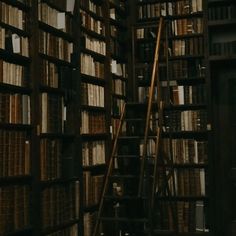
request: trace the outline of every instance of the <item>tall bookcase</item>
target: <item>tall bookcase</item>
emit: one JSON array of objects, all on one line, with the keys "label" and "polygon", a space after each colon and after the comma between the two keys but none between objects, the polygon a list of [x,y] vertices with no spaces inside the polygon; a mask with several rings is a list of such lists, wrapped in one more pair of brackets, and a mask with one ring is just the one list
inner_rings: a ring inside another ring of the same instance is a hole
[{"label": "tall bookcase", "polygon": [[89,1],[80,1],[81,28],[80,35],[81,44],[80,45],[80,63],[81,71],[80,75],[81,81],[81,131],[82,153],[83,177],[83,183],[84,235],[88,236],[91,235],[96,215],[105,173],[106,161],[108,152],[109,132],[109,123],[107,122],[109,119],[109,99],[107,99],[107,93],[109,86],[109,78],[108,76],[109,68],[107,29],[107,12],[108,8],[106,1]]},{"label": "tall bookcase", "polygon": [[1,219],[0,228],[1,234],[7,235],[17,233],[30,234],[32,225],[30,220],[31,216],[31,210],[30,203],[32,200],[31,194],[32,182],[31,166],[32,158],[31,145],[32,147],[32,129],[31,108],[32,98],[31,79],[29,75],[31,66],[29,47],[30,30],[28,22],[31,12],[30,1],[24,1],[19,2],[11,1],[0,1],[0,8],[1,9],[0,22],[0,91],[1,110],[0,115],[0,131],[1,161],[0,176],[1,180],[0,193],[1,204],[0,209]]},{"label": "tall bookcase", "polygon": [[209,42],[208,53],[209,62],[208,66],[209,72],[208,76],[210,85],[209,92],[211,95],[211,117],[212,128],[211,151],[211,158],[213,166],[212,172],[214,177],[212,181],[214,187],[213,192],[219,201],[214,198],[212,215],[214,215],[214,221],[212,227],[214,230],[214,235],[233,235],[236,233],[235,216],[235,206],[234,202],[235,192],[235,162],[234,158],[235,148],[235,77],[235,46],[236,36],[235,32],[236,6],[234,1],[218,1],[208,0],[208,38]]},{"label": "tall bookcase", "polygon": [[[203,11],[203,1],[199,0],[155,1],[145,1],[136,1],[136,23],[133,30],[134,58],[133,64],[134,72],[134,86],[139,90],[135,98],[140,102],[146,102],[148,93],[147,85],[151,78],[153,56],[154,52],[157,27],[160,15],[165,18],[165,24],[161,41],[161,56],[159,73],[161,90],[161,98],[164,102],[164,127],[162,141],[162,154],[166,161],[159,164],[160,182],[164,181],[161,177],[161,173],[165,172],[168,177],[169,196],[164,192],[158,194],[158,209],[161,209],[156,217],[160,229],[170,229],[186,235],[193,235],[198,233],[208,234],[210,217],[209,212],[208,145],[208,112],[206,92],[207,86],[207,81],[205,73],[206,69],[205,41],[205,19]],[[155,119],[159,115],[153,114]],[[158,96],[156,91],[154,95]]]}]

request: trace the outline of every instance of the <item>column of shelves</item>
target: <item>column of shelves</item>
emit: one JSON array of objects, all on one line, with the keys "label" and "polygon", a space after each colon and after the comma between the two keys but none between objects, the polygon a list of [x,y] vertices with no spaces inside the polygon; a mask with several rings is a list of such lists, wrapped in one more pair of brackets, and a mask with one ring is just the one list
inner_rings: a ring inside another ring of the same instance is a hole
[{"label": "column of shelves", "polygon": [[108,59],[107,54],[106,23],[105,19],[107,10],[105,1],[95,1],[91,0],[87,1],[80,1],[80,14],[81,18],[80,37],[80,69],[81,91],[81,131],[82,153],[83,179],[83,206],[84,228],[84,235],[89,236],[91,235],[97,212],[106,168],[106,156],[108,152],[107,145],[108,139],[109,137],[107,124],[107,115],[108,111],[107,106],[108,101],[106,97],[108,85],[107,76],[107,71]]},{"label": "column of shelves", "polygon": [[[236,231],[236,219],[234,199],[236,191],[235,184],[235,161],[233,157],[235,150],[235,121],[235,77],[236,53],[235,49],[236,35],[235,31],[236,7],[235,1],[210,0],[207,2],[208,12],[208,29],[207,31],[209,43],[208,50],[208,56],[209,62],[208,67],[209,89],[211,96],[211,115],[210,119],[212,124],[211,155],[211,160],[214,165],[212,171],[214,178],[212,181],[214,185],[213,193],[221,203],[213,202],[212,213],[214,220],[212,226],[215,235],[220,235],[223,233],[226,235],[234,235]],[[231,173],[226,176],[225,173]],[[223,189],[218,186],[224,186]]]},{"label": "column of shelves", "polygon": [[[128,56],[127,39],[128,35],[127,30],[127,3],[124,1],[120,1],[110,0],[109,3],[109,43],[111,66],[110,72],[111,74],[111,117],[113,136],[115,135],[115,131],[117,130],[118,124],[120,117],[122,108],[127,99],[127,87],[128,71],[127,67],[128,59],[127,54]],[[125,132],[125,126],[123,126],[122,132]]]},{"label": "column of shelves", "polygon": [[0,235],[19,235],[24,234],[31,235],[32,231],[32,227],[30,219],[32,215],[31,208],[31,200],[32,177],[31,166],[32,158],[30,149],[32,140],[31,105],[31,96],[32,92],[31,85],[30,70],[31,60],[29,50],[30,35],[28,22],[31,9],[30,5],[30,1],[12,1],[0,1],[0,94],[0,101],[1,105],[0,116],[0,144],[1,148],[0,161],[0,213],[1,217],[0,222]]},{"label": "column of shelves", "polygon": [[76,150],[77,141],[76,140],[75,117],[73,117],[76,105],[75,90],[73,74],[76,68],[72,61],[72,57],[74,50],[74,36],[72,28],[75,19],[74,12],[74,8],[75,2],[71,1],[37,0],[38,20],[38,59],[38,88],[39,92],[38,101],[40,111],[38,132],[39,138],[39,150],[40,154],[39,159],[39,170],[40,205],[41,210],[40,215],[40,225],[41,235],[77,235],[78,231],[80,202],[80,181],[78,170],[74,169],[77,165]]},{"label": "column of shelves", "polygon": [[[173,164],[173,173],[172,177],[169,181],[169,186],[175,202],[175,210],[177,215],[178,231],[182,233],[208,233],[209,231],[208,177],[208,143],[207,122],[208,118],[207,111],[207,92],[205,74],[206,61],[205,63],[204,32],[203,1],[173,1],[168,3],[169,30],[169,64],[168,62],[169,73],[162,82],[162,95],[165,101],[164,122],[165,128],[164,137],[164,147],[168,147],[165,152]],[[183,216],[188,213],[188,218]]]},{"label": "column of shelves", "polygon": [[[138,23],[134,32],[136,39],[136,44],[134,48],[139,56],[134,58],[140,58],[135,63],[134,77],[138,88],[138,92],[137,97],[139,102],[147,102],[148,86],[150,82],[152,67],[150,62],[152,62],[155,47],[156,27],[160,16],[164,16],[166,26],[163,35],[168,35],[166,39],[162,38],[161,48],[162,52],[159,74],[161,86],[161,95],[162,99],[165,103],[164,114],[164,128],[162,146],[164,155],[167,160],[164,164],[160,164],[159,175],[159,180],[164,181],[162,176],[163,172],[171,176],[168,181],[168,185],[170,190],[170,196],[168,197],[163,193],[158,196],[160,213],[160,228],[176,230],[181,234],[209,233],[209,221],[208,174],[208,139],[207,122],[208,118],[207,111],[207,89],[205,75],[206,64],[204,42],[204,27],[203,2],[200,0],[181,1],[183,0],[169,1],[137,1],[137,12],[136,14]],[[152,145],[150,145],[149,153],[152,153]],[[158,96],[156,91],[153,96]]]}]

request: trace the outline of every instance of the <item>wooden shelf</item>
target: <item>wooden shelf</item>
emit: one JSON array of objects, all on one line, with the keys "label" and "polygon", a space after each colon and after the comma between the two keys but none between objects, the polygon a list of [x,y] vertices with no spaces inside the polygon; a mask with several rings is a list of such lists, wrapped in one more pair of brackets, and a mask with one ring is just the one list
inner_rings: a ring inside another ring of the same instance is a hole
[{"label": "wooden shelf", "polygon": [[20,36],[26,37],[30,37],[30,35],[27,31],[17,28],[13,26],[0,21],[0,26],[6,29],[12,31],[10,32],[15,33],[19,35]]},{"label": "wooden shelf", "polygon": [[26,65],[30,63],[31,62],[31,58],[29,57],[22,56],[22,55],[11,52],[6,51],[8,50],[0,49],[0,58],[8,62],[21,65]]}]

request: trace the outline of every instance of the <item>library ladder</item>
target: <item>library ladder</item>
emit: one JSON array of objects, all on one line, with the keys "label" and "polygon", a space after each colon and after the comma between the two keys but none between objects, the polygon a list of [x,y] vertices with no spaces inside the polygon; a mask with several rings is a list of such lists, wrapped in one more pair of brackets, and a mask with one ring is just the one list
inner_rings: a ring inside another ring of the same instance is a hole
[{"label": "library ladder", "polygon": [[[93,233],[93,236],[103,235],[108,236],[120,236],[167,235],[172,236],[173,232],[162,230],[154,230],[156,227],[156,222],[154,222],[156,210],[156,193],[162,191],[168,194],[168,177],[164,169],[162,179],[162,184],[158,186],[160,174],[157,173],[157,165],[161,161],[159,157],[162,126],[163,103],[159,97],[158,101],[153,102],[154,92],[154,86],[158,86],[157,76],[159,57],[160,40],[163,26],[163,18],[160,18],[156,43],[155,52],[148,103],[128,103],[123,106],[121,116],[113,144],[113,147],[103,189],[98,214]],[[149,128],[151,122],[157,124],[154,129]],[[158,118],[155,116],[158,112]]]}]

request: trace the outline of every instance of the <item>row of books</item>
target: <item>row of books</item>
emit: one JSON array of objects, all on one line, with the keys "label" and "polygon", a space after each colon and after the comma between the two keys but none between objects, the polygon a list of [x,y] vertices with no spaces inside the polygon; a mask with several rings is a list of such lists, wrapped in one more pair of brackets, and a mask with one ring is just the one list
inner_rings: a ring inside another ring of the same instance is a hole
[{"label": "row of books", "polygon": [[[149,89],[150,91],[149,87],[138,87],[138,102],[143,103],[147,102],[149,97]],[[154,88],[154,93],[153,98],[156,102],[157,98],[157,87]]]},{"label": "row of books", "polygon": [[23,185],[13,185],[11,186],[2,186],[0,189],[0,202],[1,200],[0,209],[0,229],[1,235],[6,235],[9,233],[27,228],[30,226],[30,190],[29,186]]},{"label": "row of books", "polygon": [[86,236],[91,236],[95,225],[97,214],[97,212],[86,212],[84,215],[83,219],[84,221],[83,235]]},{"label": "row of books", "polygon": [[0,154],[1,152],[0,159],[0,177],[22,176],[26,175],[30,175],[30,142],[28,138],[27,133],[24,131],[8,130],[0,130]]},{"label": "row of books", "polygon": [[190,139],[163,139],[163,151],[170,161],[173,161],[174,164],[187,164],[191,163],[196,164],[203,164],[207,163],[208,146],[206,141],[202,140]]},{"label": "row of books", "polygon": [[127,70],[127,65],[124,63],[118,63],[117,60],[112,59],[111,62],[111,73],[117,76],[120,76],[124,78],[127,78],[128,71]]},{"label": "row of books", "polygon": [[5,61],[0,59],[0,83],[4,83],[19,86],[27,86],[29,82],[28,79],[28,75],[26,67],[20,65],[9,63]]},{"label": "row of books", "polygon": [[90,55],[82,53],[81,54],[81,73],[84,74],[91,76],[93,76],[100,79],[104,79],[104,64],[96,60]]},{"label": "row of books", "polygon": [[90,142],[83,142],[82,147],[82,158],[83,166],[92,166],[96,165],[105,164],[106,160],[105,159],[105,141],[92,141]]},{"label": "row of books", "polygon": [[28,21],[27,16],[25,12],[18,8],[8,4],[4,2],[0,2],[0,13],[1,11],[0,17],[0,21],[6,24],[8,24],[22,30],[26,30],[26,25]]},{"label": "row of books", "polygon": [[19,54],[26,57],[29,57],[29,42],[28,37],[19,36],[19,35],[10,31],[0,27],[0,48],[8,51],[9,52]]},{"label": "row of books", "polygon": [[[203,169],[198,169],[194,168],[196,169],[174,169],[174,171],[171,176],[168,180],[169,189],[172,196],[189,196],[187,197],[192,196],[198,197],[205,196],[205,170]],[[159,182],[160,180],[159,186],[161,187],[164,182],[163,182],[165,177],[164,177],[162,172],[160,170],[159,175]],[[166,169],[166,176],[169,172],[168,169],[167,171]]]},{"label": "row of books", "polygon": [[121,112],[123,107],[125,103],[125,100],[123,99],[118,98],[114,97],[112,99],[112,115],[117,116],[121,115]]},{"label": "row of books", "polygon": [[181,35],[198,34],[196,33],[200,34],[203,33],[203,18],[197,17],[193,17],[195,18],[190,18],[176,19],[172,21],[171,22],[171,35],[177,36]]},{"label": "row of books", "polygon": [[50,7],[47,3],[43,2],[39,2],[38,5],[38,17],[39,21],[41,21],[55,28],[63,31],[70,34],[72,31],[72,19],[69,15],[64,12],[59,11],[54,8]]},{"label": "row of books", "polygon": [[193,110],[181,111],[175,110],[177,111],[165,111],[165,115],[164,119],[166,131],[169,132],[190,131],[204,131],[206,130],[207,122],[207,114],[205,110]]},{"label": "row of books", "polygon": [[90,171],[84,171],[83,174],[83,184],[84,182],[83,189],[83,194],[84,206],[86,207],[93,206],[99,203],[101,195],[103,185],[104,175],[92,175]]},{"label": "row of books", "polygon": [[113,57],[119,57],[121,58],[125,55],[122,53],[125,49],[125,45],[120,42],[117,40],[112,38],[110,41],[110,50]]},{"label": "row of books", "polygon": [[30,109],[30,96],[25,94],[11,93],[12,94],[6,93],[1,93],[0,96],[0,108],[1,106],[0,115],[0,122],[6,123],[17,124],[30,124],[31,122]]},{"label": "row of books", "polygon": [[44,181],[47,180],[51,180],[58,179],[62,177],[62,171],[61,167],[62,163],[62,141],[59,139],[41,139],[40,142],[40,179]]},{"label": "row of books", "polygon": [[228,41],[224,42],[216,42],[212,43],[210,47],[210,51],[211,55],[225,56],[234,55],[236,54],[236,41]]},{"label": "row of books", "polygon": [[64,132],[64,123],[66,120],[66,108],[64,105],[64,99],[63,97],[59,95],[46,93],[42,93],[41,96],[41,133],[60,133]]},{"label": "row of books", "polygon": [[164,201],[160,203],[160,213],[161,211],[160,218],[161,226],[165,229],[167,228],[173,230],[175,229],[175,225],[178,225],[178,231],[183,233],[186,232],[195,232],[199,233],[204,232],[209,232],[209,230],[206,225],[206,216],[207,218],[206,212],[207,208],[205,202],[203,201],[193,201],[189,202],[185,201],[177,201],[176,203],[166,202],[165,203]]},{"label": "row of books", "polygon": [[[46,60],[40,60],[39,67],[39,71],[40,75],[41,85],[46,86],[48,86],[54,88],[62,88],[66,89],[66,87],[64,83],[64,78],[62,78],[63,72],[64,69],[65,71],[65,67],[60,67],[56,65],[56,64]],[[66,74],[68,77],[66,78],[67,82],[70,81],[69,76],[68,70],[67,69]]]},{"label": "row of books", "polygon": [[93,134],[106,133],[105,115],[106,114],[96,112],[84,111],[82,111],[81,114],[82,121],[81,128],[81,134]]},{"label": "row of books", "polygon": [[68,223],[79,218],[79,180],[74,182],[68,183],[63,185],[59,185],[59,184],[48,187],[43,190],[41,194],[41,212],[43,229],[46,229],[63,224]]},{"label": "row of books", "polygon": [[[119,125],[120,119],[116,118],[112,118],[111,122],[112,126],[112,138],[114,138],[117,132]],[[127,129],[126,127],[126,123],[124,120],[122,127],[121,128],[121,132],[120,130],[121,134],[122,134],[126,133]]]},{"label": "row of books", "polygon": [[96,19],[90,15],[86,12],[82,10],[80,10],[81,20],[81,22],[82,26],[100,35],[106,36],[105,35],[105,26],[103,22],[99,20]]},{"label": "row of books", "polygon": [[95,106],[100,107],[104,107],[104,87],[92,84],[86,83],[81,83],[81,103],[84,105]]},{"label": "row of books", "polygon": [[153,3],[147,2],[147,4],[143,4],[138,6],[138,19],[142,19],[157,18],[157,17],[170,15],[171,16],[192,14],[198,12],[202,12],[203,8],[202,7],[202,0],[178,0],[178,1],[163,3]]},{"label": "row of books", "polygon": [[81,0],[80,5],[84,8],[85,8],[94,13],[98,16],[102,17],[103,15],[103,13],[102,6],[98,4],[93,2],[92,0]]},{"label": "row of books", "polygon": [[48,236],[73,236],[78,235],[78,226],[79,225],[75,224],[71,226],[66,228],[67,229],[62,229],[53,233],[49,234],[45,234]]},{"label": "row of books", "polygon": [[50,33],[40,30],[39,33],[39,52],[47,55],[50,56],[69,62],[71,62],[71,55],[73,52],[73,44],[70,42],[62,38],[56,36]]},{"label": "row of books", "polygon": [[203,37],[193,37],[195,38],[181,39],[177,39],[172,41],[172,51],[171,51],[173,56],[183,56],[188,55],[192,56],[196,55],[201,56],[204,54],[204,46]]},{"label": "row of books", "polygon": [[180,59],[182,60],[173,60],[171,63],[172,70],[171,71],[171,75],[173,79],[183,78],[196,77],[200,77],[205,76],[205,69],[206,67],[203,60],[201,59],[184,60]]},{"label": "row of books", "polygon": [[154,35],[156,38],[156,33],[158,29],[157,30],[157,26],[155,27],[151,27],[151,26],[149,27],[137,28],[136,31],[136,38],[139,39],[148,39],[152,38],[152,40]]},{"label": "row of books", "polygon": [[162,96],[167,103],[172,102],[170,103],[176,105],[193,104],[205,104],[206,100],[206,89],[205,85],[201,84],[200,85],[192,86],[178,86],[162,87]]},{"label": "row of books", "polygon": [[[149,158],[150,157],[155,155],[156,151],[156,144],[155,140],[151,139],[150,139],[147,141],[146,154]],[[139,145],[139,152],[140,156],[143,156],[144,154],[144,140],[141,140],[140,144]],[[142,132],[144,133],[144,129]]]},{"label": "row of books", "polygon": [[106,45],[105,41],[100,40],[93,37],[91,37],[84,33],[82,36],[81,41],[81,43],[84,47],[85,48],[92,51],[97,53],[99,54],[106,55]]},{"label": "row of books", "polygon": [[112,85],[112,89],[113,93],[118,94],[116,95],[121,95],[125,96],[126,94],[126,83],[125,81],[114,79],[116,80],[111,81],[113,82]]},{"label": "row of books", "polygon": [[209,8],[208,13],[208,18],[210,21],[219,20],[226,20],[235,19],[236,15],[236,6],[234,5],[222,5],[218,6],[214,6]]}]

